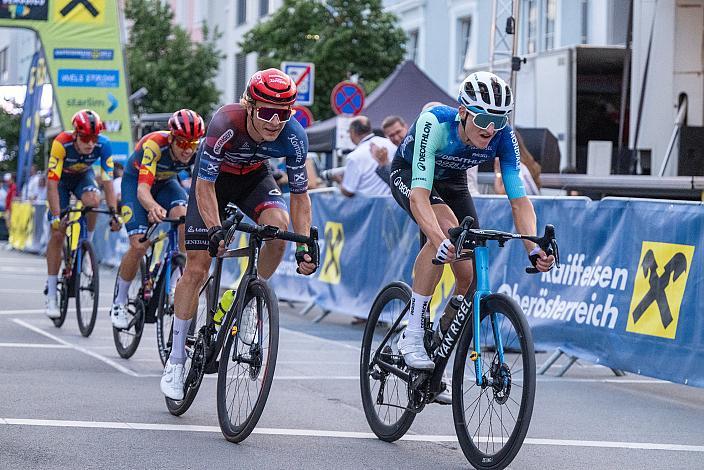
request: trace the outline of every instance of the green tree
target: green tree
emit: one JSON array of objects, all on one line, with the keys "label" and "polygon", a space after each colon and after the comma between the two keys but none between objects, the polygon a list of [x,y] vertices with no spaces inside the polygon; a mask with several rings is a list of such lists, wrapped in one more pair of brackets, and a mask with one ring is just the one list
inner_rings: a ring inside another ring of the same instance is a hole
[{"label": "green tree", "polygon": [[[15,172],[17,168],[17,159],[19,151],[19,147],[21,120],[21,109],[17,107],[16,112],[10,113],[0,108],[0,174],[9,171]],[[43,167],[43,146],[45,126],[42,119],[39,129],[39,138],[34,148],[33,162],[41,168]]]},{"label": "green tree", "polygon": [[173,23],[173,13],[168,3],[158,0],[127,0],[124,12],[131,25],[128,43],[126,49],[128,74],[132,91],[144,86],[149,93],[141,103],[145,112],[171,112],[181,108],[189,108],[205,116],[211,112],[219,100],[219,92],[216,87],[214,79],[222,56],[217,49],[215,41],[220,35],[217,31],[211,32],[204,23],[202,30],[203,34],[203,42],[193,42],[186,31]]},{"label": "green tree", "polygon": [[329,102],[329,97],[334,85],[356,73],[367,94],[371,92],[382,79],[389,75],[402,60],[405,50],[406,34],[399,26],[395,15],[383,11],[381,0],[328,0],[324,2],[307,0],[284,0],[283,6],[274,13],[269,20],[261,23],[246,33],[240,46],[245,53],[257,52],[260,68],[279,67],[282,60],[315,62],[315,101],[312,110],[316,119],[324,119],[333,115]]}]

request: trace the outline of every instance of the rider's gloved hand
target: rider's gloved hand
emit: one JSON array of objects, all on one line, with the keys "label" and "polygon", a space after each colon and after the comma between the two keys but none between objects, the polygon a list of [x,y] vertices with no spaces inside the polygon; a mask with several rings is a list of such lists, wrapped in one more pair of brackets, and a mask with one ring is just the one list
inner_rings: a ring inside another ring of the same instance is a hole
[{"label": "rider's gloved hand", "polygon": [[308,275],[312,274],[316,271],[318,266],[314,263],[312,258],[308,251],[308,249],[305,245],[297,246],[295,257],[298,267],[297,272],[301,274]]},{"label": "rider's gloved hand", "polygon": [[225,235],[223,232],[222,227],[218,225],[219,226],[214,226],[208,229],[208,238],[209,242],[208,247],[208,251],[211,257],[217,256],[219,248],[221,247],[221,241],[224,247],[224,239]]},{"label": "rider's gloved hand", "polygon": [[550,270],[554,267],[555,259],[553,255],[547,255],[537,244],[529,254],[529,259],[532,265],[537,269],[542,272],[546,272]]},{"label": "rider's gloved hand", "polygon": [[115,208],[110,207],[109,209],[111,218],[110,223],[110,225],[111,231],[115,232],[120,230],[123,224],[123,221],[120,215],[118,215]]},{"label": "rider's gloved hand", "polygon": [[436,259],[444,263],[449,262],[454,254],[454,247],[452,243],[449,239],[444,239],[438,248],[436,255]]},{"label": "rider's gloved hand", "polygon": [[52,216],[50,220],[50,225],[52,229],[57,230],[59,229],[61,221],[61,217],[59,216]]}]

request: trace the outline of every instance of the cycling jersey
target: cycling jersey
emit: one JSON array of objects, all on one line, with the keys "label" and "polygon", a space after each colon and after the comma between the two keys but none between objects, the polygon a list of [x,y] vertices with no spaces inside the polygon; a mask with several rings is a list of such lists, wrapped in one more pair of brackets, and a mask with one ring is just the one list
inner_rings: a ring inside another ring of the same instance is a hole
[{"label": "cycling jersey", "polygon": [[111,180],[113,176],[113,164],[110,140],[103,135],[99,135],[97,143],[91,153],[87,155],[81,155],[75,147],[72,132],[61,132],[54,140],[51,148],[48,169],[48,180],[60,181],[62,173],[73,175],[82,174],[91,170],[91,166],[95,161],[100,161],[101,170],[101,176],[104,181]]},{"label": "cycling jersey", "polygon": [[506,193],[511,200],[526,195],[520,175],[520,156],[518,142],[512,128],[508,125],[496,133],[484,150],[464,143],[459,136],[459,125],[460,121],[458,109],[443,105],[434,107],[420,114],[399,147],[396,154],[404,159],[412,168],[411,188],[419,187],[432,190],[434,181],[458,178],[470,168],[486,161],[492,161],[499,156]]},{"label": "cycling jersey", "polygon": [[183,163],[172,157],[168,140],[170,132],[166,131],[157,131],[145,135],[137,144],[134,152],[130,157],[125,167],[125,176],[138,177],[138,184],[145,184],[152,186],[155,181],[160,182],[168,179],[177,177],[178,173],[189,168],[195,160],[195,153],[188,163]]},{"label": "cycling jersey", "polygon": [[198,169],[198,178],[214,183],[221,172],[239,175],[244,175],[261,168],[269,159],[285,157],[291,193],[303,193],[307,191],[308,180],[305,165],[308,147],[307,137],[300,123],[293,118],[288,121],[275,141],[258,143],[249,136],[246,127],[247,112],[240,104],[229,104],[220,108],[209,123],[204,143],[199,150],[200,162]]}]

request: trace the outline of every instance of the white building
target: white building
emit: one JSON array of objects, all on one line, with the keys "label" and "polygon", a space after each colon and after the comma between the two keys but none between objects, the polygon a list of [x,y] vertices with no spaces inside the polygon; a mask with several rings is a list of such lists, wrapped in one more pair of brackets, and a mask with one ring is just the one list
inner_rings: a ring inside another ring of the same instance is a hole
[{"label": "white building", "polygon": [[0,28],[0,85],[26,85],[27,78],[33,55],[38,46],[38,40],[34,31],[28,29],[10,28]]}]

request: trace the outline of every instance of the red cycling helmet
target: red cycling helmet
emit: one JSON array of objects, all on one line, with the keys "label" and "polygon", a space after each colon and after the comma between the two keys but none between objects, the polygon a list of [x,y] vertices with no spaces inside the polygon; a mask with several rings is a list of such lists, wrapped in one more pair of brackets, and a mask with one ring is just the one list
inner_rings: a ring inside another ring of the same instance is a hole
[{"label": "red cycling helmet", "polygon": [[297,93],[297,88],[295,82],[285,73],[275,68],[270,68],[265,70],[256,72],[250,79],[248,83],[243,97],[249,101],[259,101],[279,105],[292,105],[296,101]]},{"label": "red cycling helmet", "polygon": [[95,136],[105,129],[104,125],[99,116],[96,112],[88,109],[84,109],[75,113],[72,119],[72,123],[75,133],[80,134]]},{"label": "red cycling helmet", "polygon": [[202,137],[205,133],[205,127],[203,119],[195,112],[189,109],[182,109],[173,113],[168,122],[169,129],[172,135],[183,138],[190,141],[196,140]]}]

